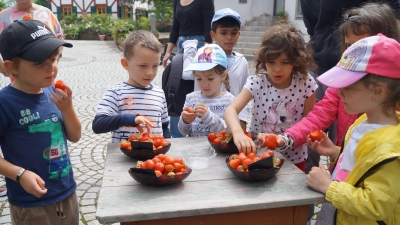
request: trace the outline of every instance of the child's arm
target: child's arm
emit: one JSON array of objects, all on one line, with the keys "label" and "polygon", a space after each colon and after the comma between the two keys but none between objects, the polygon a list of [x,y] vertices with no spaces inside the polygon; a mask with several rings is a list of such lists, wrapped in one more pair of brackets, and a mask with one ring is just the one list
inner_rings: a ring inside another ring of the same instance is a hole
[{"label": "child's arm", "polygon": [[190,111],[190,106],[192,106],[193,105],[191,96],[189,93],[186,97],[183,110],[180,117],[178,124],[178,128],[180,132],[184,135],[190,135],[191,133],[191,123],[196,119],[196,115],[195,113]]},{"label": "child's arm", "polygon": [[182,79],[187,80],[194,80],[194,75],[192,71],[184,71],[184,69],[191,65],[195,56],[197,52],[197,40],[188,40],[184,42],[183,42],[182,46],[184,49],[183,54],[183,66]]},{"label": "child's arm", "polygon": [[[36,174],[30,171],[26,170],[25,170],[22,174],[19,179],[19,182],[25,191],[39,198],[45,194],[47,193],[47,189],[45,187],[45,182]],[[22,168],[13,164],[9,163],[8,161],[1,157],[0,158],[0,174],[1,174],[12,180],[16,181],[17,175],[21,170]]]},{"label": "child's arm", "polygon": [[247,154],[252,152],[256,154],[256,147],[253,141],[249,137],[245,135],[239,121],[238,116],[239,113],[246,105],[252,98],[252,95],[248,89],[243,88],[241,92],[235,98],[227,108],[224,114],[224,118],[228,128],[232,133],[235,144],[241,153],[242,152]]},{"label": "child's arm", "polygon": [[[400,171],[400,162],[397,155],[393,161],[383,164],[362,182],[362,187],[354,187],[353,185],[346,182],[332,182],[328,188],[325,199],[329,202],[336,208],[344,211],[356,217],[363,217],[374,221],[389,218],[398,208],[398,201],[400,198],[400,191],[399,193],[400,181],[398,171]],[[388,151],[378,148],[372,151]],[[398,224],[398,222],[392,224]]]},{"label": "child's arm", "polygon": [[81,136],[81,123],[77,115],[72,102],[72,92],[71,88],[67,85],[65,85],[66,89],[66,92],[58,89],[54,90],[57,92],[52,92],[50,98],[51,100],[57,107],[61,112],[63,118],[66,135],[67,140],[74,142],[78,142]]},{"label": "child's arm", "polygon": [[195,110],[196,115],[201,119],[208,128],[210,128],[210,132],[215,132],[215,133],[220,131],[226,129],[226,124],[224,120],[217,115],[212,112],[209,109],[206,105],[202,104],[197,104],[194,110]]},{"label": "child's arm", "polygon": [[119,128],[124,126],[131,127],[136,127],[139,131],[139,132],[143,133],[144,131],[140,124],[144,124],[146,127],[148,133],[150,133],[150,131],[153,126],[152,122],[146,118],[146,117],[135,114],[123,114],[114,116],[110,116],[102,114],[99,114],[95,116],[95,117],[92,124],[92,128],[93,132],[97,134],[109,132],[119,129]]},{"label": "child's arm", "polygon": [[[296,148],[302,144],[306,143],[308,134],[315,130],[324,130],[328,128],[337,118],[338,110],[340,101],[340,97],[338,95],[338,89],[328,88],[325,93],[324,98],[315,104],[311,111],[304,116],[301,120],[285,131],[285,133],[291,136],[294,140],[294,144],[293,148]],[[305,110],[306,113],[306,107]]]}]

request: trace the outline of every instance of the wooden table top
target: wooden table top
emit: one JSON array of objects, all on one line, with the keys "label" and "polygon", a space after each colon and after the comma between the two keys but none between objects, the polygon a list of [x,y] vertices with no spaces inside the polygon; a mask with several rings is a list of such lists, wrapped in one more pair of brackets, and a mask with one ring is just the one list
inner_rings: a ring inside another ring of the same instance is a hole
[{"label": "wooden table top", "polygon": [[[248,182],[240,180],[230,172],[225,163],[225,158],[229,155],[218,152],[211,166],[205,169],[193,169],[192,173],[183,182],[169,186],[159,187],[144,186],[134,180],[128,173],[129,168],[135,167],[137,161],[123,154],[119,148],[119,143],[112,143],[108,145],[106,164],[104,170],[103,181],[99,195],[96,216],[100,223],[110,223],[147,220],[201,215],[274,208],[320,203],[324,202],[324,195],[309,188],[306,183],[305,174],[295,166],[287,160],[276,176],[267,181],[259,182]],[[181,138],[169,139],[172,148],[165,154],[177,157],[182,157],[182,150],[190,148],[210,147],[206,137],[199,137],[195,138]],[[278,158],[284,158],[278,153]]]}]

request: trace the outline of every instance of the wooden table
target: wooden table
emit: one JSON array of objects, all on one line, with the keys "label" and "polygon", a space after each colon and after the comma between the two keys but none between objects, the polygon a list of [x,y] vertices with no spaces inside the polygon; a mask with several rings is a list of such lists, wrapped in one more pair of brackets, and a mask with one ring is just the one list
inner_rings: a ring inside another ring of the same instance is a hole
[{"label": "wooden table", "polygon": [[[103,181],[98,200],[96,216],[100,223],[111,223],[120,222],[124,225],[183,225],[218,224],[227,225],[236,224],[255,225],[260,224],[305,225],[307,221],[308,204],[324,203],[324,195],[309,188],[305,182],[305,174],[287,160],[276,176],[265,182],[246,182],[238,179],[230,172],[225,163],[226,154],[218,153],[211,166],[205,169],[193,169],[192,173],[183,182],[169,186],[159,187],[144,186],[138,183],[130,177],[128,170],[136,165],[136,160],[126,156],[119,150],[119,143],[108,144],[107,157],[104,172]],[[182,150],[210,146],[205,136],[197,138],[178,138],[169,140],[172,144],[171,149],[165,154],[177,157],[182,157]]]}]

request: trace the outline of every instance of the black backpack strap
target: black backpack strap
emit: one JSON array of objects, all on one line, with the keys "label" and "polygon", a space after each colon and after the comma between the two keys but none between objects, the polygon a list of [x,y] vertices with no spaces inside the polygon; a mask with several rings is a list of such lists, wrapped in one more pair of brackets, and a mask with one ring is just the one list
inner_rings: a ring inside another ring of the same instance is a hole
[{"label": "black backpack strap", "polygon": [[182,77],[183,67],[183,54],[179,54],[175,56],[174,56],[171,62],[171,69],[169,77],[170,82],[169,83],[169,94],[168,98],[173,99],[177,89],[179,87],[181,78]]}]

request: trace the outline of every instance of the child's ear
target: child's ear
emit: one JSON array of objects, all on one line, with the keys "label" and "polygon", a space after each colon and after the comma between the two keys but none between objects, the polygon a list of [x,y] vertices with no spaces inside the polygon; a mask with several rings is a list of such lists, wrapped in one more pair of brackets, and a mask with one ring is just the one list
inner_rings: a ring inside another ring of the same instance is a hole
[{"label": "child's ear", "polygon": [[121,59],[121,64],[127,71],[129,67],[128,64],[127,59],[124,57],[122,58]]},{"label": "child's ear", "polygon": [[222,80],[226,80],[228,75],[228,72],[229,71],[225,70],[222,75]]},{"label": "child's ear", "polygon": [[216,33],[215,32],[211,30],[210,33],[210,35],[213,41],[215,41],[216,35]]},{"label": "child's ear", "polygon": [[387,94],[387,85],[382,83],[376,83],[375,87],[374,88],[374,99],[380,100],[385,98]]},{"label": "child's ear", "polygon": [[6,70],[10,72],[10,73],[14,75],[18,75],[18,71],[17,67],[14,63],[14,62],[10,60],[6,60],[4,63],[4,66]]}]

